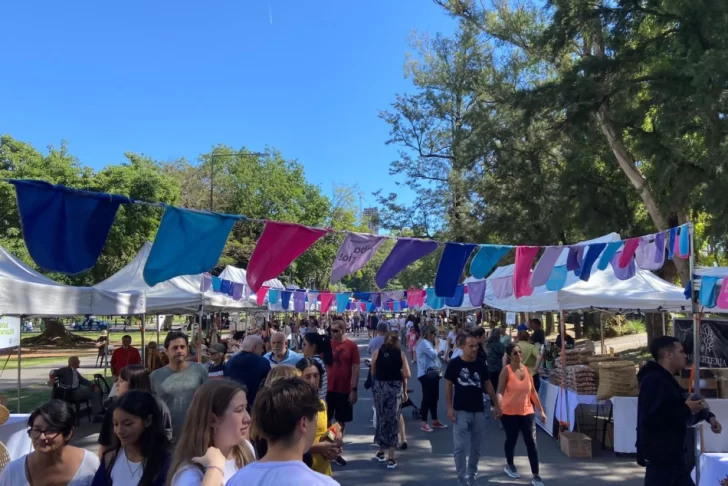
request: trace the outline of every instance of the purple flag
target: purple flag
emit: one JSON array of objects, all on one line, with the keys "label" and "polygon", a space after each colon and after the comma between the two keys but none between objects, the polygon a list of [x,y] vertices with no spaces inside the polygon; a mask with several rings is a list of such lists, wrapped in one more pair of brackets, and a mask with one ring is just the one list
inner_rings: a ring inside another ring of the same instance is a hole
[{"label": "purple flag", "polygon": [[381,288],[385,287],[388,281],[394,277],[409,265],[435,251],[438,247],[438,243],[434,241],[405,238],[400,238],[377,272],[375,280],[376,284]]},{"label": "purple flag", "polygon": [[613,256],[611,263],[615,276],[620,280],[627,280],[635,276],[636,272],[636,265],[634,259],[630,256],[625,267],[623,268],[619,266],[620,256],[621,258],[621,251]]},{"label": "purple flag", "polygon": [[344,277],[361,269],[373,256],[385,238],[372,235],[351,232],[347,234],[339,249],[331,270],[331,282],[335,283],[339,281]]},{"label": "purple flag", "polygon": [[466,284],[468,291],[469,300],[473,306],[480,306],[483,304],[486,287],[486,281],[484,280],[478,281],[470,282]]},{"label": "purple flag", "polygon": [[559,257],[562,253],[564,249],[563,247],[546,247],[531,276],[530,285],[533,288],[545,285],[549,278]]},{"label": "purple flag", "polygon": [[212,276],[208,273],[204,273],[201,282],[201,286],[200,290],[201,292],[205,292],[209,290],[212,286]]},{"label": "purple flag", "polygon": [[302,291],[297,291],[293,294],[294,302],[294,312],[304,312],[305,310],[306,293]]},{"label": "purple flag", "polygon": [[233,285],[233,290],[232,297],[235,301],[239,301],[243,297],[244,289],[245,285],[244,284],[235,282],[235,283],[231,284]]}]

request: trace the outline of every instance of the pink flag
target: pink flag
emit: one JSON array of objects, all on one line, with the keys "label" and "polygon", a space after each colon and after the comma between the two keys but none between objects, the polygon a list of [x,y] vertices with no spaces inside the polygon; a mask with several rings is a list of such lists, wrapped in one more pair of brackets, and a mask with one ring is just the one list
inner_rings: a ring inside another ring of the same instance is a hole
[{"label": "pink flag", "polygon": [[321,305],[320,312],[323,314],[327,313],[335,297],[335,294],[326,292],[326,293],[323,292],[319,294],[319,298]]},{"label": "pink flag", "polygon": [[351,232],[347,234],[339,249],[331,270],[331,282],[335,283],[339,281],[344,277],[362,268],[373,256],[385,238],[372,235]]},{"label": "pink flag", "polygon": [[257,303],[258,306],[262,306],[264,302],[266,296],[269,289],[269,287],[263,286],[258,289],[256,293]]},{"label": "pink flag", "polygon": [[621,268],[627,267],[630,263],[638,247],[640,242],[640,238],[632,238],[627,240],[626,240],[625,244],[618,262],[618,266]]},{"label": "pink flag", "polygon": [[317,229],[295,224],[275,222],[268,221],[262,234],[259,239],[251,256],[247,271],[247,280],[251,288],[255,293],[265,281],[278,277],[294,260],[302,254],[318,240],[329,231],[324,229]]},{"label": "pink flag", "polygon": [[717,300],[716,306],[721,309],[728,309],[728,278],[724,278],[721,286],[719,294]]},{"label": "pink flag", "polygon": [[513,276],[514,293],[516,298],[532,295],[534,289],[530,284],[532,267],[535,259],[539,251],[539,247],[520,246],[516,248],[515,265]]}]

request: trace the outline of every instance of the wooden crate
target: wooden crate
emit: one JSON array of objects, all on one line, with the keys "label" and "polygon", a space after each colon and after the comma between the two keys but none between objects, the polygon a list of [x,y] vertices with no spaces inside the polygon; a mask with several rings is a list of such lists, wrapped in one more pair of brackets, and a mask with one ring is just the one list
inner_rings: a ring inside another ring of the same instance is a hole
[{"label": "wooden crate", "polygon": [[592,442],[590,438],[584,434],[576,432],[562,431],[559,436],[560,448],[569,458],[592,458]]}]

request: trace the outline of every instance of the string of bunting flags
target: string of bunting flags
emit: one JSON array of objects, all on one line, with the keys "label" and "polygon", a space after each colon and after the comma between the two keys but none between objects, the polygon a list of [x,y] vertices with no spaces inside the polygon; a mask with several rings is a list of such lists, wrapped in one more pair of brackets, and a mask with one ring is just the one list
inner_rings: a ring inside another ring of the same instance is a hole
[{"label": "string of bunting flags", "polygon": [[[217,281],[215,276],[204,280],[211,290],[226,293],[238,299],[254,294],[261,306],[266,297],[296,310],[308,303],[319,301],[322,313],[335,305],[338,310],[348,308],[351,296],[382,309],[383,305],[400,308],[460,306],[466,291],[473,305],[482,304],[486,283],[484,279],[508,253],[515,250],[515,268],[512,276],[490,280],[496,298],[531,296],[535,287],[546,285],[549,290],[559,290],[564,286],[568,273],[572,272],[582,280],[588,281],[594,268],[604,270],[611,265],[618,278],[626,280],[635,276],[636,267],[649,270],[660,269],[667,258],[690,258],[690,224],[647,235],[614,242],[555,246],[502,245],[449,242],[341,231],[268,220],[257,220],[243,216],[179,208],[165,204],[134,200],[125,196],[80,190],[36,180],[5,179],[15,187],[24,240],[31,257],[42,269],[67,274],[77,274],[89,270],[99,258],[120,205],[139,204],[162,207],[164,211],[149,257],[143,270],[144,280],[150,287],[177,276],[205,273],[216,265],[235,222],[240,220],[262,222],[264,228],[251,256],[247,270],[247,286],[241,282]],[[297,258],[324,236],[333,233],[345,234],[331,268],[331,282],[335,283],[366,266],[387,238],[397,240],[376,274],[375,283],[382,289],[406,267],[443,247],[433,288],[408,290],[397,293],[377,291],[363,293],[268,289],[263,283],[279,276]],[[463,285],[460,281],[468,261],[470,274],[478,281]],[[569,252],[564,265],[556,265],[564,250]]]}]

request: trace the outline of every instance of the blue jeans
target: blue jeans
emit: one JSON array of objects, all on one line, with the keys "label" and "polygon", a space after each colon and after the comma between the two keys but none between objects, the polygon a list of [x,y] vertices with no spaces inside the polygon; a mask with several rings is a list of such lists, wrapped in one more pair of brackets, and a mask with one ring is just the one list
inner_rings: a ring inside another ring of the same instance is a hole
[{"label": "blue jeans", "polygon": [[[456,418],[453,428],[453,451],[457,475],[459,480],[464,481],[468,478],[473,478],[477,475],[479,462],[482,438],[485,427],[485,416],[484,412],[470,412],[455,410]],[[468,454],[467,465],[466,464],[466,454]]]}]

